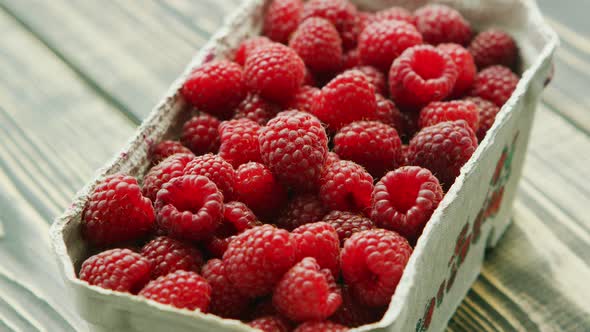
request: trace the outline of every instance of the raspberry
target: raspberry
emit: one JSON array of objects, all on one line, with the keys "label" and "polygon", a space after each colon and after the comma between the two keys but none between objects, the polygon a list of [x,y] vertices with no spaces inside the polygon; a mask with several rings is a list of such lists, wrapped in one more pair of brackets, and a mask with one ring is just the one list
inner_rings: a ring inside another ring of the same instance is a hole
[{"label": "raspberry", "polygon": [[277,226],[290,231],[302,225],[303,225],[321,220],[324,215],[328,212],[326,208],[316,194],[306,194],[297,196],[291,200],[275,221]]},{"label": "raspberry", "polygon": [[375,88],[370,82],[365,74],[356,70],[349,70],[337,76],[321,89],[321,92],[313,112],[322,122],[326,123],[331,130],[337,130],[347,124],[352,122],[375,117],[377,105],[376,106]]},{"label": "raspberry", "polygon": [[155,201],[157,193],[165,183],[174,178],[183,175],[185,166],[195,157],[192,153],[180,153],[168,157],[157,165],[151,168],[145,176],[143,182],[142,192],[144,196],[148,197],[151,201]]},{"label": "raspberry", "polygon": [[309,69],[314,72],[326,72],[328,73],[337,71],[340,67],[340,60],[342,57],[342,42],[337,30],[331,22],[325,19],[317,17],[313,17],[307,19],[301,23],[292,36],[289,42],[289,46],[294,49],[304,62]]},{"label": "raspberry", "polygon": [[206,177],[212,181],[223,195],[224,201],[229,201],[232,199],[233,195],[235,180],[235,171],[231,164],[230,164],[218,155],[208,154],[196,157],[187,164],[183,172],[187,175],[201,175]]},{"label": "raspberry", "polygon": [[80,279],[87,282],[91,285],[122,292],[136,293],[150,280],[151,266],[149,261],[140,255],[128,249],[111,249],[92,256],[84,261],[80,270],[79,275]]},{"label": "raspberry", "polygon": [[269,38],[262,36],[254,36],[256,37],[251,37],[241,42],[235,54],[234,59],[235,62],[242,66],[244,66],[249,53],[251,51],[262,45],[268,44],[272,42]]},{"label": "raspberry", "polygon": [[288,41],[290,36],[295,30],[299,24],[303,10],[303,4],[301,0],[273,0],[267,10],[264,19],[263,33],[268,37],[274,41],[284,43]]},{"label": "raspberry", "polygon": [[376,93],[383,94],[387,93],[386,90],[386,79],[382,72],[376,68],[371,66],[359,66],[352,69],[359,70],[361,72],[366,75],[366,76],[369,81],[375,88]]},{"label": "raspberry", "polygon": [[165,140],[150,148],[150,158],[152,161],[152,165],[158,165],[161,161],[174,154],[181,153],[187,153],[192,154],[191,150],[184,146],[178,141]]},{"label": "raspberry", "polygon": [[332,152],[328,152],[326,160],[324,166],[325,167],[335,162],[337,162],[341,160],[340,158],[336,153]]},{"label": "raspberry", "polygon": [[386,20],[369,24],[362,32],[359,37],[358,46],[361,63],[374,66],[383,71],[387,71],[390,67],[392,62],[405,50],[413,46],[422,44],[422,37],[413,25],[402,21],[394,21]]},{"label": "raspberry", "polygon": [[396,129],[399,134],[403,134],[403,122],[402,115],[400,111],[395,105],[392,101],[384,97],[380,94],[376,94],[377,106],[375,119],[379,121]]},{"label": "raspberry", "polygon": [[416,18],[411,12],[404,8],[400,7],[390,7],[390,8],[379,11],[374,14],[373,22],[376,22],[390,20],[402,21],[406,22],[415,26],[416,24]]},{"label": "raspberry", "polygon": [[215,234],[207,244],[207,248],[210,254],[215,257],[221,257],[226,250],[230,242],[234,239],[236,235],[248,229],[252,228],[261,224],[257,219],[253,212],[242,202],[233,201],[225,204],[224,207],[224,217],[222,222],[215,232]]},{"label": "raspberry", "polygon": [[340,244],[343,245],[346,239],[352,236],[354,233],[375,228],[374,223],[369,219],[359,214],[342,211],[333,211],[324,216],[325,217],[321,220],[333,226],[337,233],[339,238]]},{"label": "raspberry", "polygon": [[483,140],[487,132],[492,126],[495,120],[496,115],[500,112],[500,108],[490,101],[477,97],[469,97],[465,99],[470,101],[477,105],[479,112],[479,126],[476,135],[479,141]]},{"label": "raspberry", "polygon": [[236,172],[236,179],[235,188],[237,199],[247,205],[254,212],[256,216],[263,220],[268,220],[275,217],[286,202],[287,198],[286,191],[277,181],[270,170],[265,165],[258,163],[250,162],[240,166]]},{"label": "raspberry", "polygon": [[329,270],[325,269],[320,270],[320,267],[314,258],[308,257],[302,260],[290,269],[282,278],[275,288],[273,296],[273,302],[279,311],[291,319],[295,321],[320,320],[325,319],[335,312],[340,305],[342,301],[340,290]]},{"label": "raspberry", "polygon": [[429,170],[416,166],[406,166],[387,173],[374,187],[371,219],[380,227],[396,231],[407,239],[411,243],[415,243],[420,234],[444,195],[441,187],[437,179]]},{"label": "raspberry", "polygon": [[456,43],[462,45],[468,44],[471,39],[472,30],[470,25],[457,10],[444,5],[436,4],[428,4],[415,11],[417,29],[422,35],[425,42],[435,45],[442,43]]},{"label": "raspberry", "polygon": [[478,34],[472,41],[469,46],[469,51],[473,56],[475,63],[480,70],[493,65],[502,65],[511,68],[515,65],[518,52],[516,44],[512,37],[503,31],[496,29],[489,29]]},{"label": "raspberry", "polygon": [[234,119],[241,119],[245,118],[256,122],[261,125],[264,125],[272,118],[278,113],[279,109],[277,106],[265,100],[257,94],[250,93],[242,102],[238,107],[234,116]]},{"label": "raspberry", "polygon": [[208,153],[217,153],[220,143],[218,128],[221,122],[216,118],[205,113],[201,113],[187,121],[183,126],[180,140],[188,148],[197,155],[202,155]]},{"label": "raspberry", "polygon": [[318,119],[307,113],[295,111],[286,111],[280,113],[273,119],[268,122],[267,126],[261,129],[259,140],[262,159],[272,172],[281,182],[297,191],[308,191],[316,188],[326,156],[328,150],[326,133]]},{"label": "raspberry", "polygon": [[265,316],[256,319],[248,323],[248,325],[264,332],[288,332],[289,330],[288,325],[285,320],[277,316]]},{"label": "raspberry", "polygon": [[355,48],[348,51],[343,54],[342,65],[342,69],[347,70],[345,69],[350,69],[361,65],[360,61],[360,57],[359,53],[358,48]]},{"label": "raspberry", "polygon": [[218,226],[223,216],[223,196],[213,182],[204,176],[192,175],[184,175],[173,179],[163,185],[157,195],[156,205],[158,226],[169,235],[176,238],[192,240],[200,240],[210,237]]},{"label": "raspberry", "polygon": [[367,306],[376,307],[387,305],[390,301],[400,280],[406,264],[413,250],[405,238],[392,231],[381,229],[373,229],[353,234],[345,243],[341,255],[342,272],[345,281],[350,286],[355,298]]},{"label": "raspberry", "polygon": [[155,217],[152,203],[148,198],[143,196],[135,178],[121,174],[115,174],[107,177],[98,184],[90,195],[83,212],[82,221],[82,231],[85,239],[94,245],[100,246],[113,244],[138,239],[148,234],[153,228]]},{"label": "raspberry", "polygon": [[192,310],[198,310],[202,312],[207,312],[209,306],[211,293],[211,287],[205,279],[195,272],[179,270],[151,281],[142,289],[139,295],[151,300],[161,303],[171,305],[178,308]]},{"label": "raspberry", "polygon": [[452,59],[445,53],[429,45],[420,45],[408,49],[401,54],[392,64],[389,74],[389,82],[390,94],[397,106],[413,109],[419,109],[430,102],[442,100],[450,94],[454,86],[458,76],[457,68]]},{"label": "raspberry", "polygon": [[221,118],[226,118],[230,117],[233,110],[242,100],[246,96],[246,91],[244,81],[244,76],[240,65],[226,60],[214,61],[203,64],[194,70],[188,77],[181,90],[182,95],[188,102],[199,110],[204,111]]},{"label": "raspberry", "polygon": [[293,49],[277,43],[272,43],[267,45],[263,45],[251,51],[245,63],[245,76],[247,86],[254,92],[258,93],[263,97],[271,101],[280,102],[288,100],[299,88],[303,83],[305,75],[305,64]]},{"label": "raspberry", "polygon": [[477,75],[471,91],[471,95],[491,101],[501,108],[510,97],[518,84],[519,78],[509,69],[500,65],[496,65],[487,68],[479,72]]},{"label": "raspberry", "polygon": [[203,266],[202,275],[207,281],[211,287],[211,300],[209,308],[209,311],[214,314],[226,318],[239,318],[243,316],[250,303],[250,299],[238,293],[237,289],[233,286],[227,277],[225,268],[222,261],[218,259],[211,259]]},{"label": "raspberry", "polygon": [[429,104],[421,110],[418,122],[420,128],[431,126],[438,123],[448,121],[465,120],[471,129],[476,132],[479,125],[479,114],[477,105],[469,101],[463,100],[453,100],[455,101],[433,102]]},{"label": "raspberry", "polygon": [[292,332],[344,332],[348,331],[348,328],[339,324],[328,321],[309,321],[301,324]]},{"label": "raspberry", "polygon": [[258,139],[259,131],[261,127],[258,123],[248,119],[223,121],[219,127],[221,143],[219,151],[219,156],[228,162],[235,168],[242,164],[252,161],[257,162],[261,161]]},{"label": "raspberry", "polygon": [[165,275],[175,271],[180,270],[199,272],[203,262],[203,258],[201,252],[190,244],[164,236],[160,236],[147,243],[141,250],[141,255],[147,259],[152,266],[152,279]]},{"label": "raspberry", "polygon": [[378,178],[388,171],[397,168],[402,162],[401,147],[402,143],[395,129],[387,125],[377,121],[358,121],[350,124],[342,128],[334,137],[334,152],[344,159],[353,161],[362,166],[374,177]]},{"label": "raspberry", "polygon": [[223,263],[226,269],[226,275],[239,292],[250,297],[262,296],[270,293],[286,271],[290,269],[295,262],[295,246],[291,239],[288,231],[275,228],[270,225],[263,225],[245,231],[237,236],[229,245],[223,256]]},{"label": "raspberry", "polygon": [[386,307],[380,308],[372,308],[364,306],[355,299],[349,287],[343,287],[342,292],[342,304],[334,314],[330,317],[330,321],[350,327],[356,327],[378,321],[382,316],[387,308]]},{"label": "raspberry", "polygon": [[471,53],[461,46],[461,45],[449,43],[447,44],[441,44],[436,47],[448,55],[449,55],[457,67],[458,73],[458,77],[450,96],[457,98],[463,96],[471,87],[474,81],[477,70]]},{"label": "raspberry", "polygon": [[313,109],[313,106],[317,99],[320,93],[319,89],[314,87],[305,85],[301,87],[295,95],[291,99],[286,105],[286,109],[292,109],[308,113],[312,113]]},{"label": "raspberry", "polygon": [[340,246],[338,234],[333,226],[325,222],[315,222],[300,226],[293,231],[291,235],[296,246],[296,260],[299,261],[307,257],[313,257],[321,268],[330,270],[335,279],[339,277],[339,264]]},{"label": "raspberry", "polygon": [[414,136],[409,144],[408,163],[412,165],[420,166],[428,169],[434,174],[446,192],[454,182],[456,177],[459,175],[461,167],[467,162],[477,147],[477,139],[471,129],[465,121],[460,120],[452,122],[443,122],[423,129]]},{"label": "raspberry", "polygon": [[326,206],[333,210],[360,212],[364,212],[370,207],[371,195],[373,188],[373,178],[364,168],[353,162],[344,160],[330,164],[325,168],[320,181],[320,197]]},{"label": "raspberry", "polygon": [[357,8],[347,0],[310,0],[305,3],[302,18],[304,20],[311,17],[318,17],[323,18],[331,22],[336,28],[340,34],[345,49],[352,48],[356,43]]}]

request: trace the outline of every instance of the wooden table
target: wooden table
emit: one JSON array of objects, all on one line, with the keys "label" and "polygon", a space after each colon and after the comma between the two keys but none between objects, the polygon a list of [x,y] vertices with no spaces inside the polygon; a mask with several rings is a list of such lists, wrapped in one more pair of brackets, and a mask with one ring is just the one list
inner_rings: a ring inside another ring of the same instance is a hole
[{"label": "wooden table", "polygon": [[[210,34],[221,24],[223,16],[236,6],[239,0],[83,1],[53,0],[0,0],[0,331],[86,331],[86,325],[76,314],[59,275],[48,241],[48,228],[53,218],[65,208],[76,191],[92,176],[93,172],[120,149],[168,86]],[[585,0],[567,1],[541,0],[540,4],[552,25],[562,37],[562,46],[557,54],[555,79],[545,92],[536,117],[523,177],[514,209],[514,222],[497,248],[490,253],[479,278],[449,324],[449,331],[590,331],[590,188],[590,45],[589,2]]]}]

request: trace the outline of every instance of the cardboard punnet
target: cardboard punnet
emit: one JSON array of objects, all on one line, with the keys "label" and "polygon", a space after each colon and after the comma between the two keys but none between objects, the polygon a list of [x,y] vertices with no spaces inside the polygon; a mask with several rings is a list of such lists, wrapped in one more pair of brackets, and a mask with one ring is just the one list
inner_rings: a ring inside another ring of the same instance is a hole
[{"label": "cardboard punnet", "polygon": [[[457,9],[479,30],[495,25],[509,32],[517,41],[521,53],[522,77],[510,100],[503,106],[494,124],[431,218],[417,244],[387,311],[381,321],[354,329],[354,331],[438,331],[443,329],[479,273],[486,248],[494,246],[510,223],[511,207],[521,171],[535,109],[541,91],[550,78],[552,67],[552,57],[558,43],[557,35],[545,24],[534,0],[448,0],[440,1]],[[62,275],[81,316],[88,321],[91,329],[100,331],[254,331],[239,321],[222,319],[214,315],[177,309],[138,297],[91,286],[77,279],[77,271],[90,249],[81,238],[80,217],[89,193],[100,179],[107,175],[122,172],[141,178],[149,166],[148,152],[151,145],[173,134],[188,116],[185,105],[178,91],[191,69],[214,58],[230,56],[241,40],[260,33],[263,13],[268,1],[260,0],[246,0],[226,22],[196,56],[144,122],[122,152],[97,173],[95,178],[78,193],[72,204],[53,224],[50,235]],[[356,0],[356,4],[363,9],[376,10],[399,4],[412,10],[430,1]]]}]

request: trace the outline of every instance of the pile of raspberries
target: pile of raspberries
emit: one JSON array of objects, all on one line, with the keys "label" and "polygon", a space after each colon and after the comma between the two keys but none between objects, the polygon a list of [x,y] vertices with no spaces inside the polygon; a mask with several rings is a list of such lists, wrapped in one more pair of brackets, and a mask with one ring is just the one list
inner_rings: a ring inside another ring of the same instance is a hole
[{"label": "pile of raspberries", "polygon": [[83,237],[97,253],[83,262],[78,277],[92,285],[132,294],[179,308],[211,313],[226,318],[239,319],[263,331],[341,331],[380,320],[392,297],[418,238],[444,195],[491,126],[502,105],[508,100],[520,79],[513,72],[519,53],[512,37],[496,28],[476,34],[458,11],[443,5],[427,5],[413,12],[395,7],[373,13],[361,11],[347,0],[274,0],[267,9],[262,35],[242,41],[232,60],[213,60],[193,70],[180,91],[195,115],[185,123],[178,141],[162,141],[151,149],[152,166],[141,181],[124,174],[111,175],[98,184],[91,194],[82,216]]}]

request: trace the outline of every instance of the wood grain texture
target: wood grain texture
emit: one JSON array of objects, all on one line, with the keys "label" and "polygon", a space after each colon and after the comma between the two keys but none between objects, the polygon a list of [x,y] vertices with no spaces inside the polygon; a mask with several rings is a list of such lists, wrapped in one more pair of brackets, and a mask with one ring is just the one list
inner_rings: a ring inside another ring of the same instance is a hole
[{"label": "wood grain texture", "polygon": [[[129,138],[136,124],[144,117],[194,53],[221,23],[224,16],[238,4],[239,0],[86,1],[0,0],[0,138],[0,331],[86,331],[86,326],[76,314],[60,280],[47,239],[47,228],[52,218],[65,208],[74,192]],[[590,104],[587,88],[590,84],[590,27],[580,8],[546,0],[539,3],[562,39],[563,45],[556,58],[556,76],[544,95],[544,103],[536,117],[519,192],[515,205],[514,223],[496,248],[489,252],[481,275],[449,323],[448,331],[590,331],[590,287],[586,286],[590,273],[590,226],[586,211],[590,196],[586,178],[590,178],[590,118],[587,110]],[[590,6],[585,0],[576,0],[580,6]]]}]

